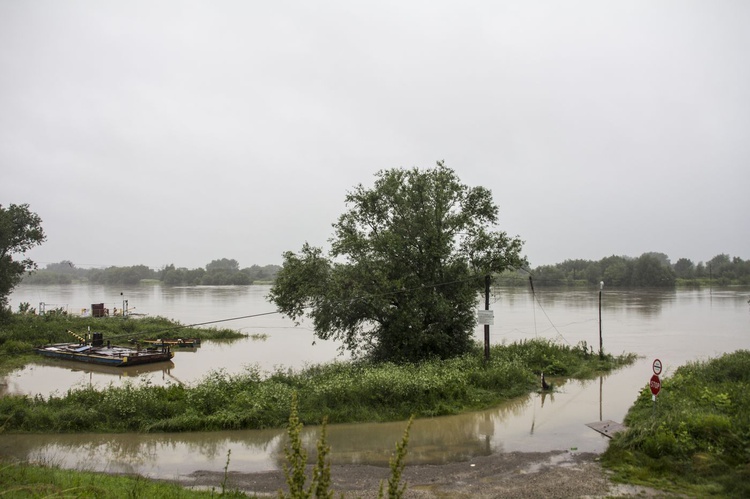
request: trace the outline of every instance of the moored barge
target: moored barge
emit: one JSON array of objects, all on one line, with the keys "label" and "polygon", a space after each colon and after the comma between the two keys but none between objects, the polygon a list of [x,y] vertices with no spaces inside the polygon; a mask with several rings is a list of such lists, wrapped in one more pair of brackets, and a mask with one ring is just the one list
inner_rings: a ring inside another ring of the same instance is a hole
[{"label": "moored barge", "polygon": [[112,346],[108,341],[105,347],[100,333],[94,333],[94,340],[90,343],[86,341],[80,341],[76,343],[65,343],[49,344],[35,348],[36,353],[46,357],[55,358],[108,366],[122,367],[167,361],[171,360],[174,354],[169,347],[143,349],[118,346]]}]

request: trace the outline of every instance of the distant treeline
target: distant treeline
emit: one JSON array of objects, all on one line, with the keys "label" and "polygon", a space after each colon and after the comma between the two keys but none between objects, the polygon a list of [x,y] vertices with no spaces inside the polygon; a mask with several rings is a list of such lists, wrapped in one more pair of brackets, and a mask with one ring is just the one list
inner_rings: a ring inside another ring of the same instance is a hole
[{"label": "distant treeline", "polygon": [[102,269],[97,268],[89,269],[78,268],[70,261],[49,264],[45,267],[25,276],[23,280],[23,284],[69,284],[75,282],[84,282],[113,285],[128,285],[137,284],[143,280],[155,280],[167,285],[177,286],[182,285],[247,285],[259,282],[269,282],[274,280],[281,267],[277,265],[253,266],[240,269],[238,261],[232,259],[223,258],[211,262],[203,268],[190,269],[170,264],[156,271],[144,265],[124,267],[113,266]]},{"label": "distant treeline", "polygon": [[[750,285],[750,261],[724,254],[717,255],[706,263],[701,262],[694,264],[690,259],[681,258],[673,264],[665,253],[647,252],[636,258],[625,256],[609,256],[597,261],[578,259],[551,265],[544,265],[531,269],[534,285],[568,286],[575,285],[597,285],[603,280],[607,287],[668,287],[678,285],[720,285],[739,284]],[[144,265],[98,269],[78,269],[70,260],[51,264],[24,277],[24,284],[67,284],[75,282],[85,282],[116,285],[135,284],[145,279],[159,281],[166,285],[245,285],[262,282],[272,282],[280,269],[278,265],[253,266],[240,269],[237,260],[223,258],[209,263],[203,268],[188,269],[170,264],[158,270],[151,269]],[[527,284],[528,272],[506,273],[495,282],[502,284]]]},{"label": "distant treeline", "polygon": [[720,253],[706,263],[700,262],[696,264],[688,258],[680,258],[673,264],[665,253],[647,252],[636,258],[624,256],[609,256],[597,261],[579,259],[566,261],[553,265],[543,265],[532,270],[533,282],[540,285],[597,285],[603,281],[607,287],[669,287],[677,285],[722,285],[739,284],[750,285],[750,261]]}]

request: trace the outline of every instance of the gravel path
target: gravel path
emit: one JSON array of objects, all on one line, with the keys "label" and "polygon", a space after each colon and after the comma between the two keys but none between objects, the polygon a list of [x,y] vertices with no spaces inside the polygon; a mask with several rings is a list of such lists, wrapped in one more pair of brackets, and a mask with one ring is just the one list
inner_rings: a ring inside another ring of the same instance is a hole
[{"label": "gravel path", "polygon": [[[436,465],[407,465],[402,478],[407,484],[406,498],[544,498],[654,496],[664,496],[664,493],[641,487],[622,486],[612,483],[599,463],[597,454],[568,452],[539,453],[503,453],[484,456],[465,462]],[[331,475],[336,498],[341,492],[348,498],[376,498],[380,483],[389,477],[390,469],[365,465],[331,465]],[[260,496],[276,496],[279,490],[287,490],[283,472],[245,473],[229,471],[226,485],[227,489],[237,489]],[[178,480],[183,486],[219,489],[224,477],[224,472],[197,471]]]}]

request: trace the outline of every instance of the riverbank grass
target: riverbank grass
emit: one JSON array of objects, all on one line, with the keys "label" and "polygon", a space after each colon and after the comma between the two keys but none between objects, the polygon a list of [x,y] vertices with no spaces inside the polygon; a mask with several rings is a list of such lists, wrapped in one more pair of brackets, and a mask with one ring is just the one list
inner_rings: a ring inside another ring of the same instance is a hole
[{"label": "riverbank grass", "polygon": [[247,498],[247,494],[232,490],[222,490],[217,484],[217,489],[208,491],[190,490],[175,484],[150,480],[140,476],[126,476],[92,472],[68,470],[54,465],[46,465],[0,461],[0,496],[4,498],[38,498],[59,497],[132,499],[136,498],[185,499],[199,499],[220,497],[227,498]]},{"label": "riverbank grass", "polygon": [[741,350],[707,361],[689,363],[678,368],[674,375],[664,379],[658,399],[654,405],[649,388],[645,388],[625,418],[628,430],[613,439],[603,456],[602,463],[615,472],[614,479],[625,482],[650,486],[676,493],[700,497],[750,497],[750,350]]},{"label": "riverbank grass", "polygon": [[585,378],[632,363],[636,356],[628,355],[599,357],[585,344],[570,346],[539,339],[492,347],[489,361],[484,360],[482,349],[478,344],[474,352],[451,360],[437,360],[414,364],[378,364],[367,362],[337,362],[309,367],[300,371],[280,370],[270,373],[261,372],[257,367],[249,367],[238,375],[216,370],[194,385],[153,386],[146,381],[114,386],[101,390],[91,387],[77,387],[59,396],[7,396],[0,398],[0,430],[12,432],[170,432],[278,428],[285,426],[293,393],[299,393],[299,418],[305,424],[321,424],[325,417],[331,423],[381,422],[455,414],[492,407],[506,400],[540,389],[540,375]]}]

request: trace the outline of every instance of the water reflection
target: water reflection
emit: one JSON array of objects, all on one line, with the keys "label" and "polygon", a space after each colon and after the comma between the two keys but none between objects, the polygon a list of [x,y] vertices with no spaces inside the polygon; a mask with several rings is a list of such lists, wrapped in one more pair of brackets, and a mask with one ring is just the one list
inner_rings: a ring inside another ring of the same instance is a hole
[{"label": "water reflection", "polygon": [[623,309],[641,314],[648,317],[654,317],[659,315],[662,311],[665,304],[672,303],[676,300],[676,290],[672,289],[668,289],[660,290],[630,290],[604,293],[602,303],[603,309]]},{"label": "water reflection", "polygon": [[[171,373],[176,365],[171,361],[125,367],[102,366],[64,360],[52,360],[42,359],[34,363],[31,363],[7,375],[0,384],[0,394],[15,394],[24,393],[32,395],[55,396],[61,396],[72,390],[88,388],[102,389],[112,385],[120,385],[124,383],[167,385],[172,383],[183,384]],[[28,386],[39,386],[30,393]]]},{"label": "water reflection", "polygon": [[[492,410],[471,413],[458,416],[449,416],[415,420],[409,435],[409,462],[414,463],[437,464],[456,461],[466,460],[474,456],[485,455],[502,450],[502,443],[494,443],[497,425],[511,416],[522,414],[529,407],[530,395],[512,400]],[[330,428],[328,439],[333,450],[332,461],[338,463],[355,463],[387,466],[396,442],[400,439],[406,426],[406,422],[392,422],[375,424],[335,425]],[[308,429],[310,436],[309,440],[312,445],[318,437],[317,429]]]},{"label": "water reflection", "polygon": [[[574,290],[551,288],[538,288],[533,294],[521,289],[499,288],[495,290],[497,301],[507,300],[510,305],[536,306],[543,315],[542,310],[551,307],[563,306],[568,310],[577,310],[589,313],[598,310],[599,290],[595,288],[579,290]],[[602,312],[626,310],[650,316],[657,315],[661,312],[664,305],[673,302],[676,298],[678,292],[674,289],[609,289],[605,288],[602,294]]]},{"label": "water reflection", "polygon": [[[540,400],[540,409],[543,409],[545,401],[549,396],[551,403],[554,403],[554,392],[549,392],[545,391],[541,393],[539,398]],[[536,414],[534,413],[531,424],[530,434],[533,436],[536,423]]]}]

